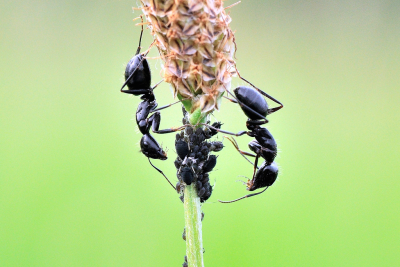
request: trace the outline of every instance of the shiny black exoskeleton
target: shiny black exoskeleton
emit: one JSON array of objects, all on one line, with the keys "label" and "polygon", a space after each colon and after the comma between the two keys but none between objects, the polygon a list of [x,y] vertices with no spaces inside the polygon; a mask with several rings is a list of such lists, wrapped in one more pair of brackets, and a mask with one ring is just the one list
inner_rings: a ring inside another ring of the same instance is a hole
[{"label": "shiny black exoskeleton", "polygon": [[[167,155],[166,153],[155,139],[150,133],[150,127],[154,133],[166,133],[174,131],[173,129],[167,129],[159,131],[159,128],[161,117],[159,110],[160,110],[170,106],[172,104],[156,109],[158,105],[155,98],[153,91],[158,85],[159,83],[152,87],[151,86],[151,74],[149,65],[145,57],[148,54],[140,54],[141,44],[141,40],[143,32],[143,25],[142,27],[138,48],[135,56],[128,62],[125,72],[125,78],[126,80],[120,91],[124,93],[131,94],[137,96],[141,95],[142,102],[138,106],[136,113],[136,122],[140,131],[143,135],[140,142],[141,152],[146,156],[153,167],[164,176],[173,188],[175,188],[163,172],[151,163],[150,158],[154,159],[167,160]],[[127,86],[128,90],[122,89]],[[150,113],[154,113],[151,116]]]},{"label": "shiny black exoskeleton", "polygon": [[181,177],[183,181],[184,182],[188,185],[189,185],[193,182],[194,178],[194,174],[191,168],[189,167],[183,167],[181,170]]},{"label": "shiny black exoskeleton", "polygon": [[[263,193],[266,189],[274,183],[278,174],[278,166],[273,162],[277,154],[277,144],[271,133],[265,128],[260,126],[268,122],[266,116],[282,108],[283,104],[277,100],[256,87],[252,84],[240,76],[239,72],[237,71],[239,77],[254,87],[241,86],[234,89],[235,99],[228,99],[231,101],[239,104],[242,110],[248,118],[246,123],[247,131],[242,131],[236,134],[234,133],[221,130],[212,126],[209,127],[214,130],[232,135],[239,136],[246,134],[256,139],[249,143],[249,147],[255,154],[245,152],[239,149],[238,145],[234,139],[228,138],[227,139],[232,142],[237,150],[248,160],[245,156],[250,156],[255,157],[254,170],[252,179],[247,182],[247,190],[252,191],[261,188],[266,187],[265,189],[258,193],[248,195],[232,201],[219,201],[223,203],[229,203]],[[268,104],[264,97],[264,96],[279,104],[280,106],[273,108],[269,108]],[[261,157],[265,160],[261,167],[257,167],[259,157]]]},{"label": "shiny black exoskeleton", "polygon": [[[137,96],[147,94],[151,89],[151,73],[149,65],[147,59],[144,57],[148,54],[140,54],[141,46],[141,41],[143,33],[143,24],[142,26],[141,32],[140,36],[139,43],[136,53],[128,63],[125,70],[125,82],[121,88],[121,92],[132,94]],[[128,90],[123,90],[124,86],[128,86]]]}]

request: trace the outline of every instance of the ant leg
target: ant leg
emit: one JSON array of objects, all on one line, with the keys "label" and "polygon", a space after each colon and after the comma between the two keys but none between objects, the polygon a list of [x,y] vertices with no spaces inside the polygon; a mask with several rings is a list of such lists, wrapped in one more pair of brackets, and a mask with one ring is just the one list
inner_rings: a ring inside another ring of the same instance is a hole
[{"label": "ant leg", "polygon": [[[140,53],[141,47],[141,43],[143,31],[143,24],[141,26],[141,32],[140,36],[139,43],[137,51],[135,55],[138,55]],[[140,16],[142,23],[143,23],[143,15],[140,15]]]},{"label": "ant leg", "polygon": [[151,88],[151,90],[153,90],[160,84],[165,80],[163,78],[161,81],[156,84],[156,85]]},{"label": "ant leg", "polygon": [[251,85],[254,88],[263,95],[281,106],[273,108],[272,109],[268,109],[268,114],[269,114],[273,113],[282,108],[283,108],[283,104],[279,101],[273,97],[263,91],[241,76],[235,65],[236,73],[238,74],[239,78]]},{"label": "ant leg", "polygon": [[159,59],[166,58],[170,57],[174,55],[175,54],[171,53],[166,55],[161,55],[157,57],[146,57],[146,59]]},{"label": "ant leg", "polygon": [[158,112],[152,114],[148,119],[148,123],[151,123],[152,125],[152,131],[155,133],[159,134],[163,134],[170,133],[182,130],[187,127],[192,125],[188,124],[186,124],[179,127],[175,127],[167,129],[159,130],[160,120],[161,122],[161,117],[160,112],[156,111]]},{"label": "ant leg", "polygon": [[236,100],[229,98],[225,96],[223,96],[223,97],[232,102],[237,104],[238,102]]},{"label": "ant leg", "polygon": [[234,133],[219,129],[220,128],[217,128],[205,123],[200,123],[200,125],[203,125],[209,127],[211,129],[215,130],[215,131],[231,135],[236,136],[240,136],[249,132],[245,131],[241,131],[236,134]]},{"label": "ant leg", "polygon": [[254,168],[252,180],[254,180],[255,174],[256,176],[256,171],[258,163],[258,160],[260,156],[260,154],[257,154],[255,159]]},{"label": "ant leg", "polygon": [[158,130],[161,118],[160,112],[156,112],[151,115],[151,116],[146,119],[146,125],[151,125],[152,130],[153,132],[157,132]]},{"label": "ant leg", "polygon": [[232,139],[229,137],[223,136],[231,142],[239,153],[252,165],[253,165],[253,161],[252,163],[245,155],[253,157],[256,157],[256,155],[252,154],[251,153],[240,150],[238,145],[235,139],[233,137]]},{"label": "ant leg", "polygon": [[165,175],[161,170],[156,167],[151,163],[150,158],[148,158],[149,162],[153,168],[154,168],[163,175],[168,182],[174,189],[176,192],[176,188],[175,187]]},{"label": "ant leg", "polygon": [[151,113],[156,112],[160,110],[164,109],[176,104],[182,102],[180,101],[180,100],[173,103],[163,106],[152,111],[151,112]]},{"label": "ant leg", "polygon": [[[123,86],[120,91],[121,92],[129,94],[138,95],[140,95],[148,93],[150,91],[147,89],[141,89],[127,90],[123,90]],[[124,87],[126,85],[125,83]]]},{"label": "ant leg", "polygon": [[167,129],[160,130],[154,131],[152,132],[159,134],[163,134],[170,133],[182,130],[189,126],[193,126],[189,124],[184,124],[186,125],[183,125],[179,127],[174,127]]}]

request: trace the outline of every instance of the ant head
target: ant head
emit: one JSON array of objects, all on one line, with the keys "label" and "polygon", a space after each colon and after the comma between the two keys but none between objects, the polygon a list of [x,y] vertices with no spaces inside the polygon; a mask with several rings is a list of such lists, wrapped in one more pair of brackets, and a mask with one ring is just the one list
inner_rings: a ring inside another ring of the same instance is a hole
[{"label": "ant head", "polygon": [[247,186],[247,190],[252,191],[253,191],[260,188],[267,187],[271,186],[276,180],[278,175],[278,168],[275,162],[270,163],[266,162],[264,162],[259,169],[255,176],[252,180],[248,182]]},{"label": "ant head", "polygon": [[167,154],[158,143],[151,135],[147,133],[148,134],[143,135],[143,136],[140,142],[141,150],[141,151],[146,157],[155,159],[166,160],[167,158]]}]

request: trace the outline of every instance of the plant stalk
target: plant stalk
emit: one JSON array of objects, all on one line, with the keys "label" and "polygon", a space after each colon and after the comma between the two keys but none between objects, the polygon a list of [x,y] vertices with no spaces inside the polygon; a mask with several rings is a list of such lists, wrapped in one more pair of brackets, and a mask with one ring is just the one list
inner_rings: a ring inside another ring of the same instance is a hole
[{"label": "plant stalk", "polygon": [[185,187],[184,192],[184,215],[185,219],[186,239],[186,253],[189,267],[204,267],[203,256],[202,231],[201,210],[200,199],[197,194],[194,182],[192,184]]}]

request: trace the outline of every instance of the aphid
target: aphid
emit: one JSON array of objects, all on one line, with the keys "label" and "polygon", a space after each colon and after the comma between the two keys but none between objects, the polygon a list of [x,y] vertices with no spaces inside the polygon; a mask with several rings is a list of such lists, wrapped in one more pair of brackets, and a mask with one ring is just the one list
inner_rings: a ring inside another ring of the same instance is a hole
[{"label": "aphid", "polygon": [[194,175],[192,170],[191,168],[186,166],[181,169],[181,177],[184,183],[185,182],[188,186],[189,184],[190,186],[194,179]]},{"label": "aphid", "polygon": [[175,141],[175,148],[178,155],[182,160],[188,155],[189,151],[188,145],[184,140],[180,139]]},{"label": "aphid", "polygon": [[[187,257],[185,254],[184,260],[184,264],[183,262],[182,267],[188,267],[188,264]],[[186,238],[185,239],[186,241]]]},{"label": "aphid", "polygon": [[207,160],[203,166],[203,171],[204,173],[212,171],[212,170],[216,165],[217,156],[213,155],[210,155],[208,160]]},{"label": "aphid", "polygon": [[[222,125],[222,123],[220,122],[215,122],[211,125],[215,128],[220,129]],[[209,129],[212,131],[210,131],[210,135],[213,136],[217,134],[219,132],[213,129]]]}]

